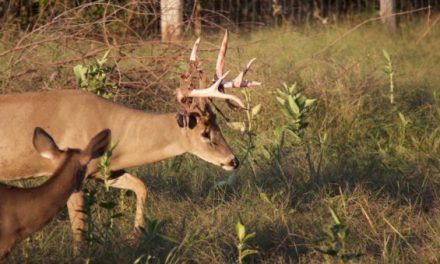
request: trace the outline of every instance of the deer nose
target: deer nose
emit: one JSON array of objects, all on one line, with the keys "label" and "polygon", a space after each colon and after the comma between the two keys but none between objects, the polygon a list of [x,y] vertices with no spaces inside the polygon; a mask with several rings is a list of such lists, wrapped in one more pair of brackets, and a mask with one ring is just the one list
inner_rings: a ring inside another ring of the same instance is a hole
[{"label": "deer nose", "polygon": [[229,164],[231,166],[235,169],[237,169],[240,163],[238,159],[235,157],[233,157],[235,158],[231,160]]}]

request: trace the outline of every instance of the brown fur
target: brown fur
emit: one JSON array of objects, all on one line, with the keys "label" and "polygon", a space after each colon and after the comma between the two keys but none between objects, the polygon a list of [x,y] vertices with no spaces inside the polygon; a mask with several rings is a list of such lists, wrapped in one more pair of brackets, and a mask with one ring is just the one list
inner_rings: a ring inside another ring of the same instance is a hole
[{"label": "brown fur", "polygon": [[65,151],[59,150],[51,137],[42,130],[35,129],[34,143],[42,155],[50,153],[52,162],[59,164],[52,177],[42,185],[34,188],[23,189],[0,184],[0,258],[7,254],[13,247],[17,243],[39,230],[47,224],[65,205],[72,192],[80,187],[86,172],[86,167],[90,160],[101,156],[105,151],[110,141],[110,134],[109,130],[105,130],[92,139],[86,148],[82,151],[75,149],[69,149]]},{"label": "brown fur", "polygon": [[[104,128],[111,128],[113,141],[119,144],[114,151],[110,167],[111,171],[119,171],[127,168],[146,164],[165,159],[188,152],[192,153],[205,160],[229,170],[237,166],[236,159],[223,137],[215,121],[209,122],[201,122],[199,118],[194,127],[179,127],[176,120],[176,113],[155,114],[131,109],[89,93],[76,90],[58,90],[56,91],[1,95],[0,100],[0,156],[0,180],[13,180],[52,174],[55,170],[55,164],[48,160],[41,158],[34,149],[30,141],[34,127],[38,126],[50,130],[52,134],[58,141],[60,148],[72,147],[81,149],[88,143],[88,139]],[[129,174],[122,174],[121,178],[111,183],[113,187],[133,190],[138,197],[135,223],[135,227],[143,226],[143,210],[146,197],[146,188],[142,181]],[[69,210],[76,241],[81,240],[79,231],[83,226],[81,210],[82,198],[80,194],[76,194],[68,202]],[[97,161],[92,161],[88,168],[87,176],[98,172]],[[193,110],[205,119],[213,120],[209,113]],[[205,139],[207,130],[209,139]]]}]

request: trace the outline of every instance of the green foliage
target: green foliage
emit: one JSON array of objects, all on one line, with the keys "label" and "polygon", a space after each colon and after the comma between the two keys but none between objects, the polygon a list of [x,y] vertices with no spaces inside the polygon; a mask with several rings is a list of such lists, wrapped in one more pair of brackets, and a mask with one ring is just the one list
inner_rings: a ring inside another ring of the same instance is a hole
[{"label": "green foliage", "polygon": [[118,88],[117,84],[108,82],[108,75],[112,72],[113,68],[108,66],[105,66],[110,50],[108,50],[101,59],[95,59],[95,61],[89,65],[84,65],[80,64],[76,65],[73,69],[78,87],[86,91],[94,93],[108,99],[112,98],[114,95],[112,90],[114,90]]},{"label": "green foliage", "polygon": [[[262,108],[262,104],[252,105],[251,89],[245,88],[240,91],[245,97],[245,115],[246,119],[244,121],[236,122],[229,122],[227,123],[230,128],[235,130],[239,130],[242,134],[248,140],[240,141],[240,145],[241,149],[244,153],[243,157],[239,160],[247,160],[255,176],[256,176],[255,168],[252,160],[252,156],[255,146],[254,142],[255,142],[257,136],[256,131],[258,123],[258,118],[261,112]],[[232,173],[230,175],[227,180],[221,181],[215,184],[213,189],[223,188],[224,187],[231,187],[237,182],[239,174],[240,167],[244,164],[242,162],[239,168]]]},{"label": "green foliage", "polygon": [[[114,149],[116,148],[118,143],[114,143],[104,154],[101,158],[98,166],[104,181],[105,191],[102,198],[98,200],[98,192],[96,188],[84,188],[84,200],[85,228],[84,232],[86,241],[89,249],[96,244],[101,244],[101,245],[110,243],[113,237],[114,221],[124,215],[120,212],[116,212],[116,208],[118,204],[114,202],[114,198],[109,191],[110,164]],[[101,225],[96,225],[93,220],[93,215],[97,213],[96,205],[98,205],[100,209],[106,211],[106,216],[103,220]]]},{"label": "green foliage", "polygon": [[248,234],[246,234],[246,229],[244,225],[240,222],[235,223],[235,229],[236,237],[238,241],[236,245],[237,251],[237,262],[238,264],[242,264],[244,260],[246,257],[251,255],[258,254],[258,250],[250,248],[248,244],[249,240],[250,240],[254,238],[256,234],[255,232]]},{"label": "green foliage", "polygon": [[277,89],[277,94],[276,98],[279,103],[282,107],[284,113],[287,119],[287,123],[285,126],[285,130],[289,132],[298,142],[301,142],[301,135],[303,130],[308,126],[308,122],[306,120],[306,114],[316,102],[316,99],[310,99],[305,96],[302,92],[298,91],[296,83],[295,83],[290,86],[288,86],[285,82],[282,89]]},{"label": "green foliage", "polygon": [[285,124],[282,126],[281,130],[275,130],[275,134],[279,139],[274,149],[274,156],[276,157],[275,161],[278,169],[283,179],[284,183],[288,185],[288,180],[281,166],[282,150],[285,143],[285,132],[288,132],[293,139],[295,144],[303,144],[306,149],[306,156],[309,167],[310,180],[318,180],[320,171],[320,161],[317,168],[312,159],[312,152],[309,143],[306,138],[305,134],[305,130],[309,124],[307,121],[307,114],[315,104],[316,99],[307,98],[302,92],[297,89],[296,83],[289,86],[284,82],[282,89],[277,89],[276,99],[281,107],[283,113],[286,118]]},{"label": "green foliage", "polygon": [[96,196],[97,192],[96,189],[92,189],[84,188],[83,191],[84,197],[84,201],[83,212],[85,216],[84,220],[85,222],[85,228],[82,232],[86,243],[89,248],[99,241],[99,239],[94,235],[95,224],[93,220],[94,206],[97,202],[97,198]]},{"label": "green foliage", "polygon": [[325,255],[345,261],[356,260],[360,258],[363,254],[355,253],[347,253],[346,244],[347,237],[350,233],[348,227],[343,223],[338,215],[334,209],[330,207],[328,207],[331,217],[333,221],[333,224],[323,230],[325,236],[317,241],[323,246],[315,248],[317,251]]},{"label": "green foliage", "polygon": [[118,143],[117,141],[115,144],[114,142],[111,146],[104,154],[101,158],[99,163],[98,166],[100,168],[101,176],[102,176],[104,180],[104,184],[106,191],[109,191],[109,179],[111,175],[110,166],[110,164],[114,149],[117,147]]}]

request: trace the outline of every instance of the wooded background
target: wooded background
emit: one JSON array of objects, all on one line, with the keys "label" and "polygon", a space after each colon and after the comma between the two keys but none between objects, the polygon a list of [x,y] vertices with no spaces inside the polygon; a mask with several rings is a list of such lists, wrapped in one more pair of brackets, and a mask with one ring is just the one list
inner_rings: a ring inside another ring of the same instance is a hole
[{"label": "wooded background", "polygon": [[[87,9],[81,19],[89,21],[101,18],[105,12],[109,13],[118,9],[117,14],[121,24],[129,28],[129,32],[144,36],[159,36],[161,26],[161,6],[177,5],[182,17],[181,27],[184,31],[193,30],[200,32],[201,28],[207,30],[220,27],[233,26],[248,28],[265,25],[279,25],[284,23],[297,24],[306,24],[321,23],[326,24],[366,17],[378,16],[381,3],[390,3],[395,7],[395,12],[407,11],[430,7],[426,12],[437,11],[440,7],[440,0],[290,0],[227,0],[221,1],[199,0],[119,0],[105,1],[83,0],[0,0],[0,27],[18,26],[22,30],[29,30],[38,25],[44,24],[68,12],[79,9]],[[171,24],[180,19],[173,14]]]}]

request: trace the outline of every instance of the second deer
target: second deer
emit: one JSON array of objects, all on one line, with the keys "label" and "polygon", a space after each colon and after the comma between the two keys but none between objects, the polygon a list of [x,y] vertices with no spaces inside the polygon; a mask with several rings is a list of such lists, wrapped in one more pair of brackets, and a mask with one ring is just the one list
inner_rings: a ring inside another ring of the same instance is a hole
[{"label": "second deer", "polygon": [[86,173],[88,163],[93,159],[98,158],[104,154],[110,142],[111,133],[109,129],[105,129],[92,138],[84,150],[74,149],[60,150],[55,142],[49,134],[39,127],[34,130],[33,143],[34,147],[39,153],[43,157],[51,160],[57,167],[52,177],[43,184],[37,187],[25,189],[0,184],[0,259],[4,257],[17,243],[29,236],[43,227],[66,205],[67,200],[74,190],[80,189]]}]

